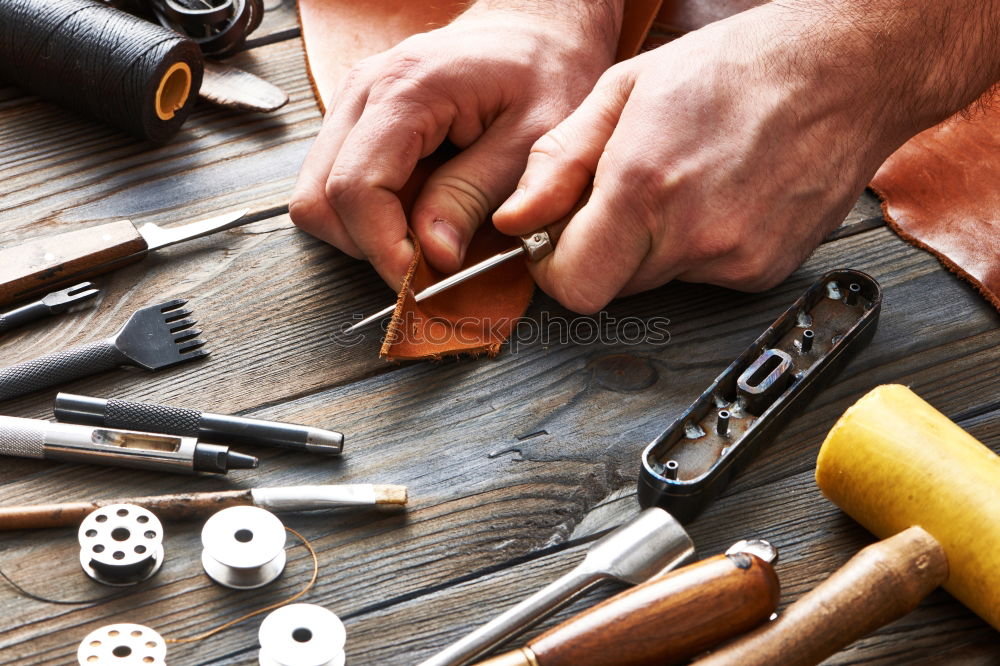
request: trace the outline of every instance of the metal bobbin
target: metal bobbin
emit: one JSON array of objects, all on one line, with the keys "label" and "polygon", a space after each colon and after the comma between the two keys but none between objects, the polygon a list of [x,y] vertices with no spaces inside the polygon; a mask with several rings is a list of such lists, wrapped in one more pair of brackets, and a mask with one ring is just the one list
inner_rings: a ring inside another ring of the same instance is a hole
[{"label": "metal bobbin", "polygon": [[258,635],[261,648],[258,659],[260,666],[344,666],[346,659],[344,648],[346,640],[346,631],[342,622],[336,614],[321,606],[311,604],[299,603],[282,607],[269,614],[261,624]]},{"label": "metal bobbin", "polygon": [[281,574],[286,562],[285,546],[286,534],[283,524],[275,515],[263,509],[250,506],[235,506],[215,513],[204,525],[201,535],[203,545],[202,564],[207,574],[220,585],[235,589],[254,589],[268,584]]},{"label": "metal bobbin", "polygon": [[165,640],[154,630],[138,624],[122,623],[103,626],[89,633],[81,642],[76,652],[79,666],[164,666],[167,649]]},{"label": "metal bobbin", "polygon": [[78,533],[81,566],[92,579],[110,586],[127,586],[136,584],[149,578],[158,571],[163,561],[163,528],[156,516],[143,507],[130,504],[112,504],[97,509],[88,515],[81,524]]}]

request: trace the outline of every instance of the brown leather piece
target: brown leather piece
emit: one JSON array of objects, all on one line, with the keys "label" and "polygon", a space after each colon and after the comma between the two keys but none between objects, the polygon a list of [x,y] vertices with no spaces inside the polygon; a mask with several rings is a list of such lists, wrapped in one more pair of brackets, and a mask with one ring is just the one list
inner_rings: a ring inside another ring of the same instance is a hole
[{"label": "brown leather piece", "polygon": [[988,107],[975,109],[970,118],[959,114],[911,139],[887,160],[876,174],[871,186],[883,200],[883,213],[886,220],[904,239],[935,254],[946,267],[970,282],[1000,311],[1000,193],[995,185],[1000,181],[1000,109]]},{"label": "brown leather piece", "polygon": [[[411,294],[445,277],[429,267],[417,247],[380,353],[390,360],[434,358],[458,354],[496,354],[529,304],[535,285],[522,259],[514,259],[418,305]],[[415,0],[384,0],[376,2],[358,2],[351,0],[299,0],[298,5],[310,75],[320,108],[336,92],[338,84],[358,60],[387,50],[410,35],[447,24],[469,4],[465,1],[424,2]],[[620,59],[635,55],[662,0],[627,0],[619,52]],[[517,240],[503,235],[487,224],[476,234],[466,254],[465,267],[516,245]],[[446,158],[441,151],[424,160],[399,196],[407,209],[433,165]]]},{"label": "brown leather piece", "polygon": [[768,0],[664,0],[662,7],[656,16],[654,24],[657,29],[672,32],[682,33],[696,30],[708,24],[765,3]]}]

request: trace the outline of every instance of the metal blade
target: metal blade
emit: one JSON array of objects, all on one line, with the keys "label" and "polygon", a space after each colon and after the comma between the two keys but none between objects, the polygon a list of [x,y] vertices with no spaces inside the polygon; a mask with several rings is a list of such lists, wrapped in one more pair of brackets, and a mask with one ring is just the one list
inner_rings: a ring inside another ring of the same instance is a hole
[{"label": "metal blade", "polygon": [[158,226],[152,223],[148,223],[139,228],[139,232],[147,242],[149,252],[154,250],[181,242],[194,239],[240,226],[251,221],[242,219],[249,211],[245,209],[240,211],[227,213],[219,216],[167,229]]},{"label": "metal blade", "polygon": [[[523,245],[510,250],[497,254],[458,272],[422,290],[414,296],[416,302],[420,302],[444,291],[493,268],[498,265],[525,253]],[[344,333],[349,334],[369,325],[392,313],[395,308],[395,303],[345,329]]]}]

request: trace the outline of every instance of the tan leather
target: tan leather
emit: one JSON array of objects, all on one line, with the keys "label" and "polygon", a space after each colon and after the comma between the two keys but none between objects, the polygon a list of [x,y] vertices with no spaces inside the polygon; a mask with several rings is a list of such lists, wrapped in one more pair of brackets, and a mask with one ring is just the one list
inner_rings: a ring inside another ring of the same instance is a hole
[{"label": "tan leather", "polygon": [[885,162],[870,185],[883,198],[883,213],[888,223],[906,240],[933,253],[951,270],[971,282],[996,308],[1000,310],[1000,190],[996,187],[1000,179],[1000,111],[995,106],[976,110],[970,118],[959,114],[911,139]]},{"label": "tan leather", "polygon": [[765,3],[768,0],[664,0],[663,4],[655,19],[655,24],[658,29],[681,33],[693,31],[713,22]]},{"label": "tan leather", "polygon": [[[401,289],[381,354],[391,360],[434,358],[457,354],[496,354],[527,307],[535,285],[523,261],[518,258],[417,305],[411,294],[445,277],[429,267],[418,249]],[[357,61],[388,49],[409,36],[447,24],[469,4],[465,1],[376,0],[361,2],[354,0],[299,0],[298,5],[310,75],[320,107],[335,94],[339,83]],[[662,0],[627,0],[618,52],[620,59],[636,54]],[[472,241],[465,260],[466,266],[516,245],[518,241],[497,232],[491,225],[483,225]],[[399,196],[405,206],[411,203],[433,165],[446,158],[440,152],[424,160]]]}]

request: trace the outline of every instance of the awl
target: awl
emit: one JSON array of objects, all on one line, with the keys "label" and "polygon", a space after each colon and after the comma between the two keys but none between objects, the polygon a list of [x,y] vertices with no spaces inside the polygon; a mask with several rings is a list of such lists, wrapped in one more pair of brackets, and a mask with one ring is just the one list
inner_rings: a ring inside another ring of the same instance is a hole
[{"label": "awl", "polygon": [[195,437],[210,441],[229,444],[270,446],[329,456],[341,455],[345,438],[342,433],[309,426],[242,417],[209,413],[187,408],[114,399],[104,399],[59,392],[55,402],[54,413],[58,421],[116,428],[141,430]]},{"label": "awl", "polygon": [[0,305],[17,302],[42,292],[110,271],[142,259],[148,252],[246,224],[254,220],[245,218],[246,209],[168,229],[149,223],[137,228],[131,221],[123,220],[32,240],[23,244],[0,249]]},{"label": "awl", "polygon": [[[525,256],[534,263],[552,253],[559,232],[554,230],[541,230],[520,237],[519,246],[493,256],[458,272],[422,290],[414,295],[415,301],[420,302],[485,272],[515,257]],[[352,333],[373,323],[392,313],[397,304],[393,304],[345,329],[344,334]]]}]

